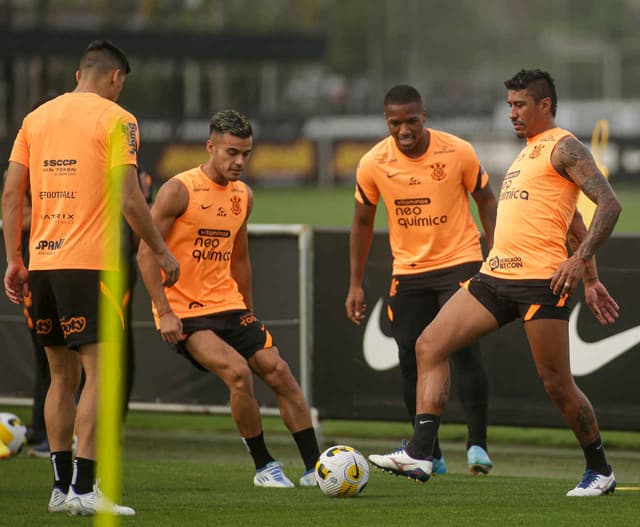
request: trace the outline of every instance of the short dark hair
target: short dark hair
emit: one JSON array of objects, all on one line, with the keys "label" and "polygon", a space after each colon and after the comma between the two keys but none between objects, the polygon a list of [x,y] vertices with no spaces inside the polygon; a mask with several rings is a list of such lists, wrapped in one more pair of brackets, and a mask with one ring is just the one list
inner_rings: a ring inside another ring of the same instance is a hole
[{"label": "short dark hair", "polygon": [[210,119],[209,131],[210,135],[214,132],[222,134],[228,133],[237,137],[244,138],[253,137],[253,131],[249,119],[244,115],[237,111],[232,109],[228,109],[217,112]]},{"label": "short dark hair", "polygon": [[415,102],[422,104],[422,99],[420,93],[413,87],[409,85],[396,85],[389,90],[385,96],[384,101],[384,106],[391,104],[407,104]]},{"label": "short dark hair", "polygon": [[110,70],[115,69],[119,69],[129,74],[131,70],[129,63],[125,54],[120,48],[108,40],[102,39],[92,41],[85,50],[80,60],[80,70],[93,68],[100,73],[105,73]]},{"label": "short dark hair", "polygon": [[531,70],[522,69],[510,79],[504,81],[505,87],[509,90],[522,90],[527,89],[532,95],[537,102],[544,98],[549,97],[551,101],[551,113],[555,118],[557,107],[557,95],[554,80],[548,72],[538,69],[529,69]]}]

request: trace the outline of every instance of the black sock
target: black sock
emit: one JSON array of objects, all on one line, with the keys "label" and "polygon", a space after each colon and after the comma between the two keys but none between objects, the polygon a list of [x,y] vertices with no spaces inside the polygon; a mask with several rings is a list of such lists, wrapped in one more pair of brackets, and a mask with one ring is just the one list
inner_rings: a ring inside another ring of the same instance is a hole
[{"label": "black sock", "polygon": [[54,479],[53,486],[67,495],[72,478],[72,451],[58,451],[56,452],[51,452],[50,457],[53,469]]},{"label": "black sock", "polygon": [[73,475],[71,483],[74,489],[77,494],[84,494],[92,491],[95,480],[95,471],[96,461],[89,459],[75,457],[73,464]]},{"label": "black sock", "polygon": [[437,436],[438,429],[440,421],[440,417],[432,414],[418,414],[416,416],[414,433],[412,438],[406,448],[407,453],[412,457],[418,459],[426,459],[433,456],[434,446]]},{"label": "black sock", "polygon": [[586,468],[594,471],[599,474],[610,475],[611,471],[611,468],[608,463],[606,458],[602,441],[599,435],[594,442],[584,447],[583,450],[586,462]]},{"label": "black sock", "polygon": [[442,458],[442,452],[440,448],[439,438],[437,436],[434,443],[433,452],[433,454],[432,454],[434,458]]},{"label": "black sock", "polygon": [[[443,455],[440,446],[439,439],[440,438],[436,437],[433,449],[433,455],[432,453],[433,458],[437,458],[439,459],[443,457]],[[415,416],[413,416],[411,424],[415,431]]]},{"label": "black sock", "polygon": [[262,468],[263,467],[274,459],[268,451],[265,442],[263,432],[252,438],[243,438],[244,441],[254,462],[256,469]]},{"label": "black sock", "polygon": [[294,433],[292,434],[304,463],[306,471],[314,468],[320,454],[313,426],[308,428]]}]

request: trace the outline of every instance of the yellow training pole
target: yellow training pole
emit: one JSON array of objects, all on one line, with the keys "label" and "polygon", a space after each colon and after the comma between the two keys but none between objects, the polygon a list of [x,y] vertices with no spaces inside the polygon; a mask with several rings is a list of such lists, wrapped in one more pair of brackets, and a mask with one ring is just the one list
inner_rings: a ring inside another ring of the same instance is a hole
[{"label": "yellow training pole", "polygon": [[[607,167],[604,164],[604,156],[608,139],[608,131],[609,133],[608,120],[601,119],[596,122],[592,133],[591,144],[591,151],[597,166],[606,178],[609,176]],[[588,197],[581,192],[578,199],[577,207],[582,216],[586,226],[589,228],[596,206]]]},{"label": "yellow training pole", "polygon": [[[97,463],[97,475],[103,495],[114,503],[120,503],[121,487],[121,441],[123,402],[122,378],[124,321],[120,301],[123,297],[124,287],[124,272],[116,272],[102,271],[101,276],[101,289],[99,311],[99,377],[96,441]],[[120,227],[120,206],[122,193],[123,173],[114,170],[108,184],[107,194],[110,198],[108,206],[108,229],[111,239],[119,239]],[[120,265],[121,251],[119,247],[105,248],[103,255],[107,269],[118,269]],[[118,527],[120,516],[100,511],[95,517],[94,525],[100,527]]]}]

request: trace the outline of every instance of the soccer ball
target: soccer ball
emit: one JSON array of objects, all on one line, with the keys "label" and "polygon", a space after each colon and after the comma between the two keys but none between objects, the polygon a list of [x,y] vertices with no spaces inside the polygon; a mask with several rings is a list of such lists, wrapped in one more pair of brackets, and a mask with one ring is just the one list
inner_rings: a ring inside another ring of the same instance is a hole
[{"label": "soccer ball", "polygon": [[26,427],[16,415],[9,413],[0,413],[0,442],[4,443],[9,450],[11,456],[17,455],[22,449],[26,443]]},{"label": "soccer ball", "polygon": [[319,487],[325,495],[333,497],[353,497],[358,495],[367,484],[369,476],[369,466],[363,455],[352,447],[344,445],[338,445],[329,448],[320,455],[315,467],[315,476]]}]

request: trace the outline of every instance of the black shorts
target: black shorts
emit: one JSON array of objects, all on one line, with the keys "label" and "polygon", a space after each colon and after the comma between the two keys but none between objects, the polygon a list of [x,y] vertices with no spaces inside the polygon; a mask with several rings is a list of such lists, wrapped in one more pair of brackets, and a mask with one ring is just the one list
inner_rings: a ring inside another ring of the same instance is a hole
[{"label": "black shorts", "polygon": [[389,297],[388,312],[392,334],[401,350],[405,347],[408,354],[414,354],[415,342],[424,329],[435,317],[440,309],[453,294],[460,288],[460,284],[466,281],[477,273],[481,266],[481,262],[469,262],[463,264],[418,274],[404,275],[393,275]]},{"label": "black shorts", "polygon": [[[31,311],[38,341],[42,346],[64,346],[76,350],[79,346],[98,342],[98,315],[99,297],[104,294],[111,299],[112,295],[101,290],[100,271],[94,270],[64,269],[60,270],[35,270],[29,272],[29,281],[32,294],[32,302]],[[122,315],[122,307],[113,302],[109,302],[121,319]]]},{"label": "black shorts", "polygon": [[271,334],[254,314],[247,310],[235,310],[214,314],[181,319],[183,324],[183,332],[187,335],[187,339],[177,344],[177,352],[191,361],[199,370],[207,371],[188,352],[186,344],[190,335],[196,331],[209,330],[232,347],[247,360],[257,351],[274,346]]},{"label": "black shorts", "polygon": [[521,280],[505,280],[479,273],[464,285],[472,295],[486,308],[491,312],[500,327],[518,318],[522,318],[524,322],[531,320],[546,319],[568,320],[570,313],[570,297],[555,295],[550,288],[550,280],[529,280],[525,282]]}]

